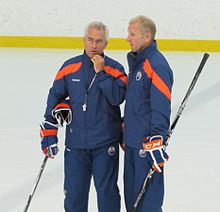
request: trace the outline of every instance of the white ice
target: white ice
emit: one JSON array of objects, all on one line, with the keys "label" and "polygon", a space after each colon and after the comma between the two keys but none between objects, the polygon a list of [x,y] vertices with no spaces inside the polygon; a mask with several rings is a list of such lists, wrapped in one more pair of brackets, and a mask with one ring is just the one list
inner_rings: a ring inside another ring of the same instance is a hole
[{"label": "white ice", "polygon": [[[65,60],[82,52],[81,50],[35,49],[24,49],[0,48],[0,93],[1,97],[0,112],[0,212],[16,212],[23,211],[36,180],[42,162],[44,157],[40,149],[39,124],[42,120],[48,92],[57,71]],[[220,211],[219,197],[220,193],[220,134],[220,53],[210,53],[210,57],[188,101],[185,109],[172,136],[168,150],[170,157],[165,169],[165,189],[164,212],[195,212]],[[64,130],[62,129],[59,135],[59,145],[61,150],[55,159],[48,161],[41,179],[30,205],[29,212],[36,212],[43,211],[58,212],[63,211],[63,146]],[[186,52],[164,52],[174,72],[175,82],[173,89],[172,116],[172,121],[193,77],[203,55],[201,52],[194,53]],[[127,51],[105,51],[108,55],[120,61],[127,69],[126,56]],[[122,198],[122,212],[125,212],[123,196],[123,152],[120,151],[120,162],[119,185]],[[96,195],[92,182],[91,187],[89,205],[89,212],[97,212]]]}]

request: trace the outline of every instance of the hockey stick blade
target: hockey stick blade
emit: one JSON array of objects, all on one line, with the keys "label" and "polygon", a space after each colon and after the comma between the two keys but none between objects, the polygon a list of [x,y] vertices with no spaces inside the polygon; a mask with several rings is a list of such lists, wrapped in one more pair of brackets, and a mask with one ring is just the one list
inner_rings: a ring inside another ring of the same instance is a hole
[{"label": "hockey stick blade", "polygon": [[36,183],[35,183],[32,191],[30,195],[29,196],[28,200],[23,212],[27,212],[30,204],[35,192],[41,177],[45,167],[48,159],[50,157],[46,156],[45,157],[40,168],[40,170],[36,180]]},{"label": "hockey stick blade", "polygon": [[[206,62],[209,57],[209,55],[208,53],[204,53],[203,57],[197,70],[187,91],[185,96],[177,112],[176,116],[173,121],[167,136],[166,146],[167,146],[170,138],[175,128],[182,113],[185,107],[187,101],[198,79],[203,69]],[[141,200],[146,192],[154,173],[154,169],[151,168],[146,176],[142,186],[135,202],[131,211],[132,212],[136,212]]]}]

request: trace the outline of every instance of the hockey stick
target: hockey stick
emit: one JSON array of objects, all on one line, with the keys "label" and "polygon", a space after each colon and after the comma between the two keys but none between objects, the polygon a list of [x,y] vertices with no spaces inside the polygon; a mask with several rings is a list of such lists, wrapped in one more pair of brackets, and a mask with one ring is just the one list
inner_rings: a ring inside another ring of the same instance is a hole
[{"label": "hockey stick", "polygon": [[[203,57],[197,70],[190,85],[182,102],[179,108],[172,124],[168,133],[167,139],[165,147],[167,146],[170,138],[174,130],[181,115],[186,105],[186,103],[197,81],[200,75],[207,60],[209,56],[209,54],[208,53],[204,53]],[[141,189],[135,202],[132,209],[132,212],[136,212],[137,209],[139,204],[149,185],[154,173],[154,169],[151,168],[146,176]]]},{"label": "hockey stick", "polygon": [[45,167],[48,159],[50,157],[46,156],[45,157],[40,168],[40,170],[36,180],[36,182],[30,195],[29,196],[27,203],[23,212],[27,212],[28,209],[31,201],[33,197],[34,194],[39,182]]}]

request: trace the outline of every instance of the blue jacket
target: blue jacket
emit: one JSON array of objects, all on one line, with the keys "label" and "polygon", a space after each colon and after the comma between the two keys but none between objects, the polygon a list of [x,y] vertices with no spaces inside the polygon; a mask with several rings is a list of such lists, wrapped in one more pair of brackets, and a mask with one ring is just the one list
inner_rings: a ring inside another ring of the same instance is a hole
[{"label": "blue jacket", "polygon": [[[99,147],[115,141],[119,141],[120,135],[120,126],[121,114],[119,105],[124,101],[125,97],[127,78],[123,66],[109,57],[103,55],[105,62],[104,70],[98,73],[93,83],[92,80],[94,79],[95,73],[91,59],[85,54],[77,56],[66,61],[56,75],[53,85],[49,92],[46,111],[44,116],[46,120],[53,122],[55,121],[51,114],[56,104],[69,97],[71,108],[73,115],[72,122],[66,128],[66,132],[65,145],[70,147],[90,149]],[[87,106],[86,111],[83,111],[83,106],[85,102]]]},{"label": "blue jacket", "polygon": [[129,68],[129,77],[126,95],[126,99],[124,120],[125,124],[124,135],[124,140],[125,144],[131,147],[140,149],[142,146],[143,138],[149,136],[158,135],[162,135],[165,142],[170,124],[171,102],[171,91],[173,83],[173,74],[171,68],[162,54],[158,51],[156,41],[151,44],[140,52],[138,53],[129,52],[127,56]]}]

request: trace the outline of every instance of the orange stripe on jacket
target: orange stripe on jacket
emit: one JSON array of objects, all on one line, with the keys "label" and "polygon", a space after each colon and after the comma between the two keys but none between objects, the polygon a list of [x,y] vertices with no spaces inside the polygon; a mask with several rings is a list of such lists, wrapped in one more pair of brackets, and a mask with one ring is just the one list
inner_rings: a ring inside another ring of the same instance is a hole
[{"label": "orange stripe on jacket", "polygon": [[122,73],[118,70],[113,68],[110,66],[104,66],[104,71],[108,74],[112,75],[113,77],[121,79],[125,84],[128,84],[128,80],[127,76]]},{"label": "orange stripe on jacket", "polygon": [[74,72],[78,71],[82,63],[80,61],[79,63],[71,64],[66,66],[58,72],[55,78],[55,80],[58,80],[67,75]]},{"label": "orange stripe on jacket", "polygon": [[152,83],[166,96],[170,101],[171,99],[171,93],[168,87],[160,77],[155,71],[156,70],[153,70],[148,60],[147,59],[144,63],[143,67],[145,72],[146,72],[147,76],[152,79]]}]

